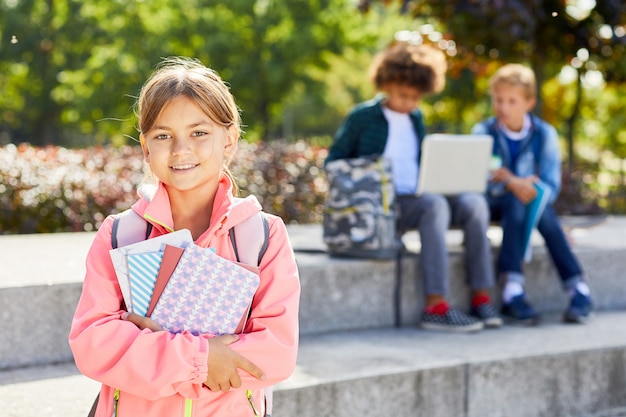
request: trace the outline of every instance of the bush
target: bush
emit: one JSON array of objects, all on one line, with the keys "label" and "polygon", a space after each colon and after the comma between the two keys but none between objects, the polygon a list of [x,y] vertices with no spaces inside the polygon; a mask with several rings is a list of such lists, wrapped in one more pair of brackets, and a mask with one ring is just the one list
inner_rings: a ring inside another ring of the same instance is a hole
[{"label": "bush", "polygon": [[[10,144],[0,148],[0,234],[90,231],[96,230],[107,215],[127,209],[136,199],[136,188],[144,180],[143,157],[139,146],[111,147],[97,147],[74,150],[53,146],[39,148],[24,144],[17,146]],[[250,144],[242,141],[231,169],[238,181],[242,196],[252,193],[256,195],[266,211],[279,215],[289,223],[321,223],[322,208],[326,193],[326,183],[321,169],[326,153],[324,149],[311,147],[303,142],[290,144],[275,142],[265,145]]]},{"label": "bush", "polygon": [[[139,146],[97,147],[73,150],[56,146],[36,147],[24,144],[17,146],[10,144],[0,148],[0,234],[96,231],[106,216],[127,209],[137,200],[136,187],[144,181],[143,156]],[[288,143],[282,141],[254,144],[241,141],[231,168],[241,190],[239,195],[255,194],[266,211],[280,216],[288,223],[322,223],[324,202],[327,194],[327,183],[322,168],[327,153],[325,147],[313,146],[303,141]],[[555,206],[558,214],[596,214],[604,210],[596,204],[600,196],[585,179],[595,175],[582,175],[591,169],[586,167],[570,175],[564,174],[563,190]],[[615,201],[626,201],[621,193],[622,200],[610,195]]]}]

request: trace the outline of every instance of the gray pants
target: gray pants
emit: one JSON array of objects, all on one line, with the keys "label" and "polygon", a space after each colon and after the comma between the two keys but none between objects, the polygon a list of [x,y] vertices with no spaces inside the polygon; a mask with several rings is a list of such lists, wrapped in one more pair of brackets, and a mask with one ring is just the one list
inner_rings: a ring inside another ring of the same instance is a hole
[{"label": "gray pants", "polygon": [[424,194],[420,196],[408,195],[398,196],[399,213],[398,224],[399,230],[418,229],[422,246],[420,255],[423,280],[424,295],[444,295],[448,294],[449,280],[448,253],[445,238],[446,232],[450,226],[460,226],[464,233],[465,260],[468,282],[473,290],[491,288],[494,284],[494,274],[491,247],[486,234],[489,223],[489,211],[485,196],[477,193],[465,193],[451,198],[436,194]]}]

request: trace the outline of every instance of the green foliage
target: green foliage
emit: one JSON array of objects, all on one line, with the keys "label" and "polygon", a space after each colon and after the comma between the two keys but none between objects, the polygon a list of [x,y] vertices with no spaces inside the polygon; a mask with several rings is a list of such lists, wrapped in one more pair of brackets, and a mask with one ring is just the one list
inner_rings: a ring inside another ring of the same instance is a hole
[{"label": "green foliage", "polygon": [[[73,150],[54,146],[38,147],[10,144],[0,148],[0,234],[90,231],[98,229],[106,216],[124,210],[137,200],[136,189],[144,180],[142,151],[139,146],[107,146]],[[304,141],[289,143],[278,140],[265,143],[250,144],[241,141],[231,169],[241,190],[240,195],[255,194],[266,211],[281,216],[287,223],[318,224],[322,221],[323,207],[327,194],[327,183],[322,167],[327,154],[326,147],[313,146]],[[600,164],[589,162],[575,171],[574,175],[563,177],[563,191],[556,204],[557,211],[562,214],[622,213],[626,211],[626,167],[620,166],[619,161],[613,160],[609,164],[614,170],[600,170]],[[600,188],[595,180],[597,176],[604,178]]]},{"label": "green foliage", "polygon": [[269,142],[256,144],[241,143],[231,169],[241,189],[242,196],[251,194],[257,197],[266,211],[281,216],[287,223],[321,223],[327,190],[327,184],[321,167],[327,155],[326,148],[315,147],[303,141],[292,143],[277,140]]},{"label": "green foliage", "polygon": [[[192,0],[182,5],[163,0],[95,2],[91,0],[26,1],[0,2],[0,82],[4,89],[0,97],[0,130],[11,134],[13,142],[85,144],[94,143],[125,143],[128,136],[136,136],[132,105],[142,84],[163,56],[182,55],[195,57],[217,70],[231,85],[246,122],[250,138],[265,139],[280,136],[284,131],[283,118],[287,106],[294,103],[294,90],[308,97],[316,96],[314,101],[318,106],[323,86],[313,75],[317,71],[328,71],[331,60],[356,43],[363,45],[378,38],[359,29],[362,18],[350,0],[282,0],[234,1]],[[303,99],[303,109],[309,107]]]},{"label": "green foliage", "polygon": [[210,0],[190,0],[183,5],[162,0],[141,1],[47,0],[0,1],[0,135],[0,143],[62,144],[72,146],[111,143],[118,146],[137,136],[132,108],[141,85],[163,57],[177,55],[196,57],[219,72],[229,83],[241,109],[249,141],[286,137],[332,134],[351,105],[370,94],[366,74],[372,54],[392,39],[395,31],[415,27],[417,23],[408,16],[399,15],[397,9],[381,7],[368,14],[360,14],[353,0],[236,0],[225,2]]},{"label": "green foliage", "polygon": [[[476,121],[491,115],[486,80],[502,62],[526,62],[536,70],[542,96],[537,112],[556,126],[565,141],[572,178],[581,169],[610,171],[613,158],[626,159],[626,133],[623,120],[626,98],[620,93],[626,80],[626,3],[618,0],[597,0],[591,3],[574,0],[488,1],[288,0],[190,0],[183,4],[161,0],[4,0],[0,0],[0,144],[25,142],[80,147],[96,144],[130,145],[137,136],[133,106],[140,87],[162,57],[173,55],[194,56],[218,71],[228,81],[242,111],[247,140],[260,146],[271,138],[321,138],[325,145],[352,106],[376,93],[366,77],[373,55],[389,43],[400,30],[419,32],[425,41],[439,45],[450,56],[446,90],[437,96],[427,97],[422,105],[430,131],[467,132]],[[596,183],[586,181],[589,177],[581,174],[577,184],[597,189],[601,198],[619,197],[598,174]],[[602,82],[593,85],[589,81],[599,74]],[[575,77],[567,79],[566,70]]]},{"label": "green foliage", "polygon": [[65,148],[51,146],[43,147],[34,147],[27,145],[17,146],[10,144],[0,149],[0,233],[68,232],[72,231],[95,230],[104,217],[110,212],[117,211],[130,205],[133,200],[135,185],[143,179],[141,153],[138,147],[124,147],[117,149],[95,147],[72,151]]},{"label": "green foliage", "polygon": [[[54,146],[38,147],[10,144],[0,148],[0,234],[90,231],[98,229],[106,215],[124,210],[137,200],[136,189],[144,181],[143,156],[140,146],[106,146],[72,150]],[[287,223],[320,223],[326,194],[326,182],[321,169],[326,153],[325,148],[314,147],[302,141],[291,143],[274,141],[267,144],[249,144],[241,141],[236,158],[231,168],[243,196],[254,193],[267,211],[281,216]]]},{"label": "green foliage", "polygon": [[[445,45],[453,42],[455,49],[451,57],[447,89],[436,99],[435,106],[426,109],[432,127],[466,133],[474,122],[490,115],[486,81],[501,64],[508,62],[528,63],[536,73],[540,96],[535,111],[555,126],[566,141],[568,162],[566,168],[573,176],[578,164],[576,158],[586,159],[589,155],[578,155],[576,150],[589,143],[609,150],[616,156],[624,155],[623,143],[624,132],[622,116],[626,103],[614,95],[626,82],[626,3],[615,0],[598,0],[594,2],[542,0],[522,1],[478,1],[456,0],[444,2],[427,0],[404,2],[410,14],[416,17],[430,16],[440,39],[437,43]],[[380,3],[372,0],[365,3]]]}]

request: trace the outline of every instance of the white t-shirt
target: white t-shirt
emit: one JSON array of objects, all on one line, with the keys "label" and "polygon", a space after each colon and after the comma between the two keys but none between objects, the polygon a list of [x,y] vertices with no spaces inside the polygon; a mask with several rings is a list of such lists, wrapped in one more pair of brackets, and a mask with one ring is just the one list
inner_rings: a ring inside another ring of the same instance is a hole
[{"label": "white t-shirt", "polygon": [[521,140],[526,138],[531,127],[531,117],[527,114],[524,116],[522,129],[518,132],[512,131],[507,128],[501,124],[500,126],[505,136],[512,140]]},{"label": "white t-shirt", "polygon": [[419,173],[417,136],[415,132],[408,113],[398,113],[383,106],[383,112],[388,122],[389,128],[387,142],[383,154],[384,157],[389,159],[392,163],[394,185],[397,194],[415,194],[417,190],[418,178]]}]

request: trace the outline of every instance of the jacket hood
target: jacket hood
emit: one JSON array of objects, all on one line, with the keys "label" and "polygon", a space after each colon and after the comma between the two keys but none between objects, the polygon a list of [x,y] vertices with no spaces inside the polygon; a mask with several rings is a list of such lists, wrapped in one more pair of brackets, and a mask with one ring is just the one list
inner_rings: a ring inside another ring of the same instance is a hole
[{"label": "jacket hood", "polygon": [[[252,195],[244,198],[234,197],[232,193],[232,183],[228,175],[222,175],[215,197],[209,229],[217,236],[227,233],[229,229],[242,222],[262,210],[261,206],[256,197]],[[139,187],[138,194],[140,198],[132,207],[134,211],[155,226],[163,229],[167,232],[174,232],[173,218],[167,190],[163,182],[156,184],[145,184]]]}]

